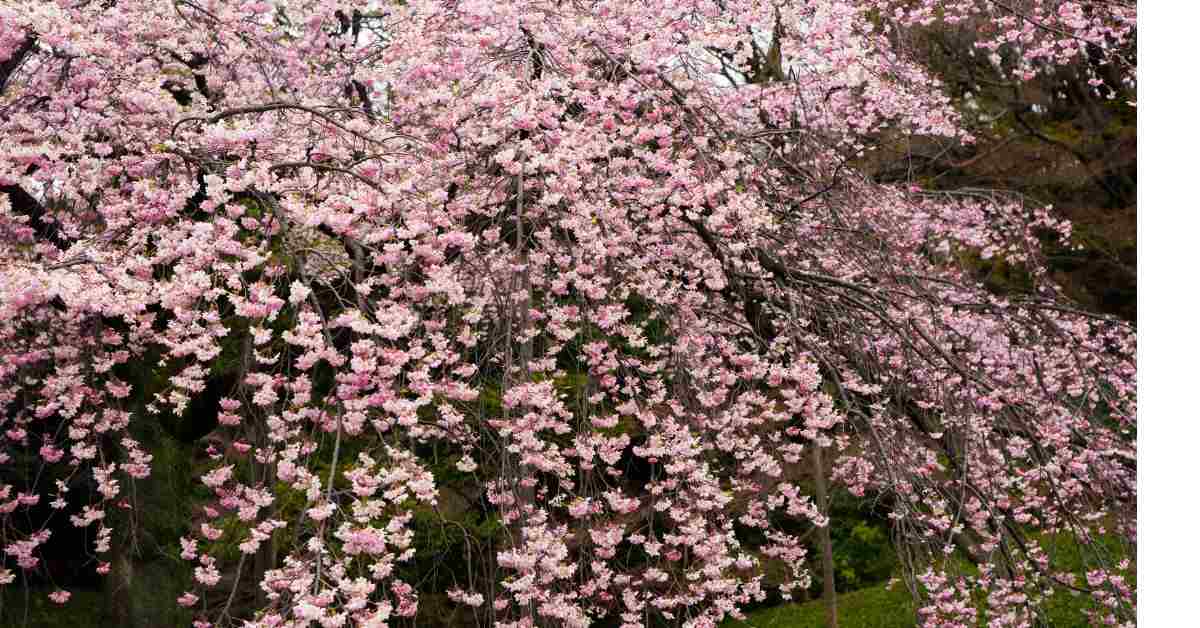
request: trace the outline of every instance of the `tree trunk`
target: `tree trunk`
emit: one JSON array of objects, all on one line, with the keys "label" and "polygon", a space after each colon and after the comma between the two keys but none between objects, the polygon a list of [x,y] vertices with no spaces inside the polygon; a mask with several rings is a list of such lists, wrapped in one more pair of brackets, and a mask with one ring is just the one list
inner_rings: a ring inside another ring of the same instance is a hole
[{"label": "tree trunk", "polygon": [[124,530],[118,529],[113,531],[113,541],[109,555],[110,571],[104,578],[105,609],[103,614],[105,628],[135,628],[132,590],[134,577],[134,564],[130,554],[129,544]]},{"label": "tree trunk", "polygon": [[257,584],[262,582],[267,571],[274,568],[278,559],[277,554],[276,536],[274,532],[260,547],[254,558],[251,584],[254,588],[256,608],[266,608],[268,604],[267,591]]},{"label": "tree trunk", "polygon": [[[134,577],[134,553],[136,525],[131,513],[111,513],[105,521],[111,523],[112,527],[108,554],[101,559],[108,559],[110,572],[103,577],[105,608],[101,613],[104,628],[135,628],[135,612],[133,595]],[[127,461],[125,450],[112,437],[104,437],[101,442],[105,459],[120,464]],[[129,479],[121,485],[122,493],[136,513],[140,511],[137,495],[132,489],[133,480]]]},{"label": "tree trunk", "polygon": [[[817,533],[821,554],[823,585],[823,597],[826,613],[826,627],[831,628],[838,628],[836,590],[834,579],[834,570],[833,551],[830,530],[831,521],[825,526],[818,529]],[[818,508],[828,518],[830,509],[821,446],[814,442],[812,459],[814,482]]]}]

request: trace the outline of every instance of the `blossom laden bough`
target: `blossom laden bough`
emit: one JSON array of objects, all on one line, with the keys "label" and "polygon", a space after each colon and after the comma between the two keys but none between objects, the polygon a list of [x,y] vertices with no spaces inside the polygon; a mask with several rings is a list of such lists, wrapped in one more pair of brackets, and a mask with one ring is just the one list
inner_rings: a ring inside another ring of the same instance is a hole
[{"label": "blossom laden bough", "polygon": [[[153,481],[154,458],[136,436],[139,422],[179,422],[212,389],[214,438],[197,481],[211,498],[179,548],[195,583],[177,599],[201,625],[311,626],[378,625],[419,612],[419,584],[402,576],[415,554],[413,519],[449,508],[428,446],[451,452],[454,472],[476,478],[482,511],[503,533],[469,542],[488,554],[489,572],[467,574],[447,596],[482,625],[715,625],[778,588],[786,594],[810,586],[804,530],[829,526],[828,506],[796,481],[796,468],[815,451],[834,458],[832,481],[886,504],[927,624],[1029,625],[1044,590],[1065,587],[1099,601],[1098,621],[1133,621],[1135,596],[1124,580],[1131,568],[1095,551],[1083,581],[1072,580],[1048,558],[1045,539],[1064,535],[1091,549],[1101,534],[1136,541],[1135,331],[1125,324],[1079,311],[1061,299],[1038,254],[1044,237],[1067,238],[1069,226],[1016,197],[981,191],[936,192],[874,184],[853,170],[875,133],[891,132],[968,139],[937,79],[905,55],[901,32],[936,19],[952,22],[1009,12],[1012,29],[980,39],[1020,73],[1075,60],[1094,45],[1119,56],[1136,19],[1120,2],[1026,2],[758,1],[350,3],[184,0],[125,4],[8,2],[0,16],[0,401],[4,406],[0,463],[46,479],[35,487],[0,486],[0,546],[11,561],[0,581],[35,568],[53,529],[25,516],[44,500],[91,534],[90,554],[108,570],[114,528],[136,521],[137,482]],[[1032,287],[1021,295],[995,296],[973,279],[968,262],[995,257],[1026,269]],[[231,604],[237,590],[255,591],[256,609],[240,617]],[[782,579],[764,577],[767,562],[787,564]]]}]

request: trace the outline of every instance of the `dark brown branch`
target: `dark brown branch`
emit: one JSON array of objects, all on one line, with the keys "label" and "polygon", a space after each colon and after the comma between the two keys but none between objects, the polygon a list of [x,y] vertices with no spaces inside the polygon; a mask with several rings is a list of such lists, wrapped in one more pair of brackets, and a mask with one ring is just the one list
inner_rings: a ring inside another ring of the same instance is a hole
[{"label": "dark brown branch", "polygon": [[350,170],[336,166],[318,163],[308,162],[286,162],[270,166],[269,170],[273,172],[280,170],[303,168],[307,168],[315,170],[334,172],[344,174],[351,176],[380,193],[385,193],[382,187],[374,181],[362,175]]},{"label": "dark brown branch", "polygon": [[36,45],[37,38],[35,34],[30,33],[26,35],[22,42],[9,58],[0,63],[0,94],[3,94],[11,76],[33,50]]},{"label": "dark brown branch", "polygon": [[57,224],[47,217],[47,209],[35,198],[18,185],[4,185],[0,187],[0,193],[8,194],[13,211],[29,218],[29,224],[33,228],[35,236],[38,240],[47,241],[60,250],[67,250],[71,243],[63,237]]}]

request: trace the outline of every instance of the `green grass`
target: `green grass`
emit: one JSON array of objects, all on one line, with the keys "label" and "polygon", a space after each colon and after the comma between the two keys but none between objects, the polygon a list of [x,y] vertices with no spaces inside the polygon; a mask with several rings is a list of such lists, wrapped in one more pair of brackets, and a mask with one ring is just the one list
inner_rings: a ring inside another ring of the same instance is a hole
[{"label": "green grass", "polygon": [[[838,610],[839,628],[914,628],[916,624],[916,613],[907,589],[900,585],[889,591],[884,584],[838,595]],[[823,602],[819,599],[809,602],[778,606],[749,613],[745,621],[728,621],[723,628],[817,628],[826,626]],[[1084,611],[1095,604],[1083,596],[1076,597],[1061,592],[1052,596],[1043,607],[1044,619],[1054,628],[1087,628],[1090,624]]]},{"label": "green grass", "polygon": [[[884,584],[842,594],[837,596],[839,628],[913,628],[916,624],[916,614],[910,594],[903,585],[898,584],[890,591]],[[731,621],[724,624],[725,628],[797,628],[825,626],[825,609],[820,599],[799,604],[791,604],[765,609],[748,614],[746,621]]]},{"label": "green grass", "polygon": [[[908,590],[901,584],[896,584],[891,591],[883,584],[837,594],[839,628],[914,628],[916,624],[916,611]],[[748,613],[745,621],[728,621],[723,628],[793,628],[822,627],[826,625],[823,602],[818,599],[803,603],[781,605]],[[1087,614],[1088,610],[1098,610],[1097,603],[1085,595],[1075,595],[1063,590],[1057,590],[1041,605],[1041,619],[1054,628],[1086,628],[1091,626]],[[1052,552],[1052,562],[1055,568],[1082,574],[1087,568],[1080,548],[1064,535]],[[1114,561],[1123,555],[1122,549],[1114,538],[1106,537],[1097,546]],[[1136,587],[1136,582],[1130,581],[1131,586]]]}]

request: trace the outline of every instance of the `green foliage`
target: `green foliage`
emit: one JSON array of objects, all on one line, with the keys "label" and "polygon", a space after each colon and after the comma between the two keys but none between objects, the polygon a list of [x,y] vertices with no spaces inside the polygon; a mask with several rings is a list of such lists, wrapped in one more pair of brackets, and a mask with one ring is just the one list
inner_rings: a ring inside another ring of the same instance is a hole
[{"label": "green foliage", "polygon": [[831,533],[834,543],[835,570],[837,586],[841,590],[854,590],[866,585],[887,580],[896,564],[895,554],[887,534],[881,525],[865,521],[857,521],[850,525],[835,526]]},{"label": "green foliage", "polygon": [[1021,265],[1013,263],[999,255],[986,260],[974,251],[963,251],[958,256],[959,262],[967,269],[993,294],[1010,295],[1031,294],[1034,290],[1034,281],[1028,270]]},{"label": "green foliage", "polygon": [[441,508],[441,512],[422,506],[414,507],[410,527],[414,533],[412,545],[416,554],[396,572],[402,579],[413,584],[420,592],[420,603],[415,624],[421,626],[455,626],[461,623],[462,616],[468,613],[468,609],[450,603],[444,592],[455,587],[465,587],[469,576],[482,577],[478,570],[501,543],[503,528],[496,514],[483,512],[468,506],[458,512],[448,512],[456,509]]},{"label": "green foliage", "polygon": [[154,435],[143,435],[140,440],[148,445],[149,453],[153,456],[150,480],[139,482],[137,486],[139,527],[139,543],[143,555],[136,557],[143,560],[156,560],[165,555],[176,568],[186,572],[187,566],[178,558],[179,550],[178,539],[186,534],[192,524],[192,510],[199,492],[192,476],[192,447],[173,439],[159,424],[149,421],[137,421],[136,426]]}]

